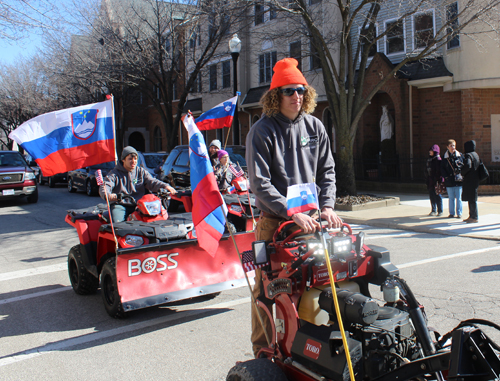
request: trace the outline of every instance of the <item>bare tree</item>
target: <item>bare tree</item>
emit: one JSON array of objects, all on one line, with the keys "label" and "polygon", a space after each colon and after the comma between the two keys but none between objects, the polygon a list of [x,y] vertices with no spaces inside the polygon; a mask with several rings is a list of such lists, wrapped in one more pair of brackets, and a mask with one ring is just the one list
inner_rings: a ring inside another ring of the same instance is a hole
[{"label": "bare tree", "polygon": [[[82,86],[82,81],[115,94],[117,118],[123,120],[128,99],[141,97],[153,106],[159,115],[167,141],[168,149],[174,148],[178,140],[178,129],[184,105],[190,93],[199,93],[202,74],[206,65],[220,54],[227,54],[227,40],[244,24],[247,2],[214,0],[201,2],[190,1],[168,2],[157,0],[103,0],[99,14],[86,20],[89,30],[84,38],[85,42],[80,41],[78,49],[72,48],[68,61],[75,68],[71,70],[74,80]],[[118,136],[120,129],[117,125]]]},{"label": "bare tree", "polygon": [[0,72],[0,127],[4,132],[6,138],[1,140],[4,145],[12,149],[12,141],[8,138],[8,134],[13,130],[26,121],[40,114],[53,110],[57,102],[57,94],[50,86],[48,81],[39,56],[35,56],[29,62],[23,62],[8,66],[2,66]]},{"label": "bare tree", "polygon": [[0,39],[12,40],[16,40],[25,36],[27,32],[43,29],[53,29],[55,20],[57,20],[56,14],[57,8],[53,1],[45,0],[0,0]]},{"label": "bare tree", "polygon": [[[446,2],[421,0],[325,0],[321,1],[299,0],[282,1],[278,0],[271,0],[272,6],[289,16],[298,26],[288,32],[287,38],[298,33],[311,42],[311,48],[307,53],[313,57],[321,68],[328,104],[333,116],[337,142],[340,149],[337,153],[337,176],[340,194],[356,194],[356,189],[354,173],[353,146],[359,121],[374,95],[408,63],[442,55],[444,45],[456,36],[461,35],[476,40],[480,33],[491,32],[495,37],[498,32],[499,8],[500,0],[465,0],[461,6],[460,11],[451,15],[447,13]],[[404,20],[430,8],[436,9],[436,17],[440,22],[434,33],[423,33],[418,36],[413,49],[406,50],[406,54],[399,63],[395,64],[391,72],[384,74],[374,86],[367,88],[365,82],[371,48],[395,31]],[[392,14],[393,21],[387,29],[377,31],[376,25],[381,11]]]}]

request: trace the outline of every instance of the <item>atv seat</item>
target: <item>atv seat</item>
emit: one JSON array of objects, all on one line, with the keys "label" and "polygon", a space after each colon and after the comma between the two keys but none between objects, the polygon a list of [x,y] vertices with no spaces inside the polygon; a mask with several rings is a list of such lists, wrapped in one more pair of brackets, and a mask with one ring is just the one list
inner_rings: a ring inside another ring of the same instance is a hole
[{"label": "atv seat", "polygon": [[98,204],[98,205],[87,208],[68,210],[67,213],[73,223],[77,220],[97,220],[101,217],[98,216],[104,213],[108,214],[106,204]]},{"label": "atv seat", "polygon": [[[155,221],[146,223],[141,221],[125,221],[114,224],[115,232],[116,236],[121,237],[128,235],[136,235],[148,238],[151,243],[165,242],[173,240],[185,239],[189,231],[193,230],[194,226],[191,216],[191,213],[183,213],[181,214],[177,214],[164,221]],[[105,224],[100,227],[99,231],[111,232],[111,224]]]}]

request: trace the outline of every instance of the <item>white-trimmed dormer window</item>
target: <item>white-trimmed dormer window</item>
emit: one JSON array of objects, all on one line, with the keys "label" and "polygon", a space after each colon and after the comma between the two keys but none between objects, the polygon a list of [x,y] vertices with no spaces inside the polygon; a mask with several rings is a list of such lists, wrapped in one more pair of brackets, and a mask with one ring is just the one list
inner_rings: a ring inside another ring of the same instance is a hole
[{"label": "white-trimmed dormer window", "polygon": [[413,49],[422,49],[428,47],[434,43],[435,28],[435,23],[434,10],[429,10],[424,12],[418,13],[413,16]]},{"label": "white-trimmed dormer window", "polygon": [[446,6],[446,16],[448,25],[447,30],[448,37],[447,48],[449,49],[456,48],[460,46],[460,37],[457,32],[459,28],[458,9],[458,2],[454,2]]},{"label": "white-trimmed dormer window", "polygon": [[387,20],[385,23],[385,29],[387,33],[385,37],[385,53],[388,55],[398,53],[405,53],[405,40],[404,25],[404,21],[400,19],[394,19],[392,20]]}]

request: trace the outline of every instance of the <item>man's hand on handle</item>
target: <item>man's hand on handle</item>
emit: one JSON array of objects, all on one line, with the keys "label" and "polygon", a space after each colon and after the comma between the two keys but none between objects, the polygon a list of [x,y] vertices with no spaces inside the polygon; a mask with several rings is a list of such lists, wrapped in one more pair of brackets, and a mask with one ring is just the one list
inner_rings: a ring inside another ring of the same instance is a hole
[{"label": "man's hand on handle", "polygon": [[[292,216],[292,220],[307,234],[314,233],[320,226],[320,222],[308,215],[303,213],[297,213]],[[321,220],[328,222],[328,228],[340,228],[343,222],[339,216],[335,212],[331,207],[324,207],[321,212]]]}]

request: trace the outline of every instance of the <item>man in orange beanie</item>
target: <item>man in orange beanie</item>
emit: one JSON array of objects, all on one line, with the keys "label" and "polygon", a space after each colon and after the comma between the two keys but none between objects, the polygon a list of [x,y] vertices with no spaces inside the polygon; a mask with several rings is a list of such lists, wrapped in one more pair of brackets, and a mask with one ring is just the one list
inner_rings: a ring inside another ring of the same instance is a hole
[{"label": "man in orange beanie", "polygon": [[[329,227],[341,227],[342,221],[334,211],[336,191],[334,163],[329,138],[321,121],[311,115],[316,105],[316,91],[308,83],[299,69],[297,60],[289,57],[277,62],[273,69],[274,73],[269,90],[262,96],[263,116],[252,127],[246,139],[246,159],[251,188],[256,198],[256,204],[262,212],[256,228],[256,239],[270,241],[281,223],[291,219],[306,233],[312,233],[320,226],[315,217],[305,213],[297,213],[290,218],[287,213],[286,195],[288,186],[307,183],[316,183],[317,187],[322,220],[327,222]],[[264,311],[260,309],[260,315],[264,324],[263,328],[258,317],[257,306],[252,306],[252,341],[254,354],[257,358],[260,348],[268,346],[265,331],[270,339],[272,334],[271,323]],[[271,300],[265,300],[262,285],[261,271],[257,269],[253,293],[256,298],[260,297],[266,304],[271,304]]]}]

